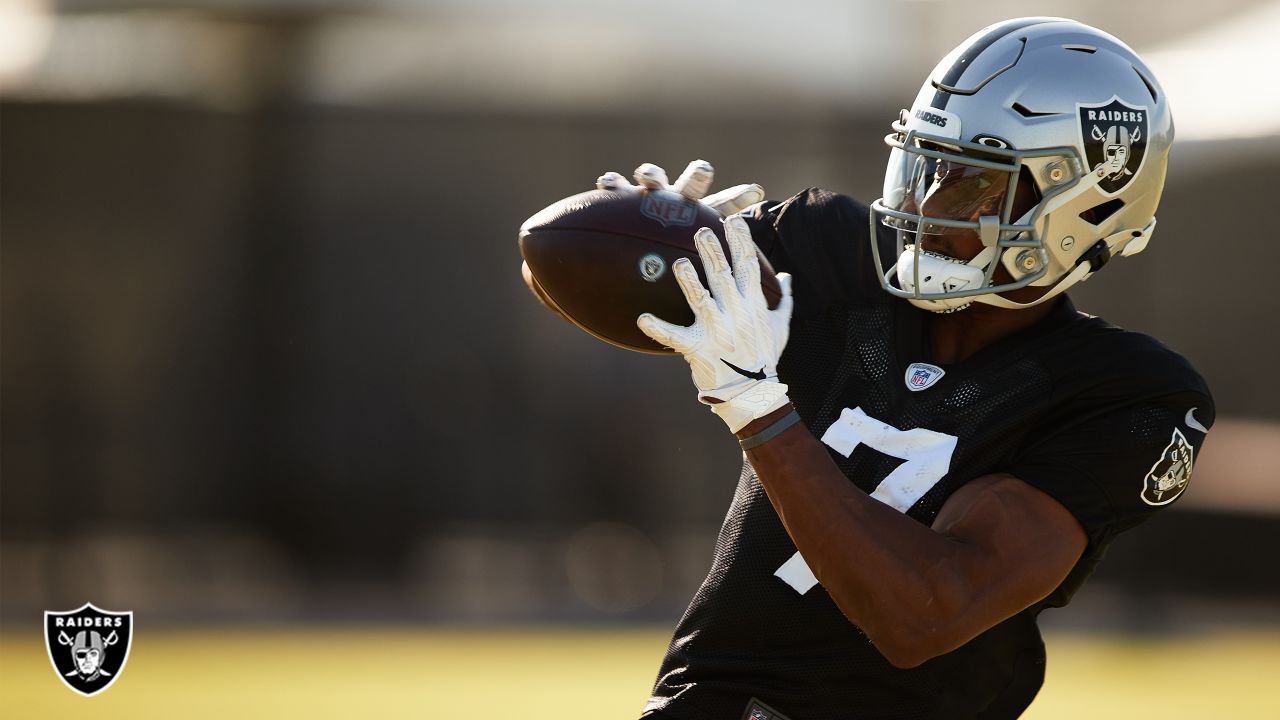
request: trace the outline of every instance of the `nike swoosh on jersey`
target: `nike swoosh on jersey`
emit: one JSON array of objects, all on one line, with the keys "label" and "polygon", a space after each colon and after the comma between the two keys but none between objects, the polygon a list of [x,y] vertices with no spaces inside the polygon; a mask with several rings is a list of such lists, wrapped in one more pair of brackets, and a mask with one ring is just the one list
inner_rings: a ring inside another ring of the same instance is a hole
[{"label": "nike swoosh on jersey", "polygon": [[1193,413],[1198,408],[1192,407],[1187,413],[1184,419],[1186,425],[1191,428],[1207,434],[1209,430],[1193,417]]},{"label": "nike swoosh on jersey", "polygon": [[764,380],[766,376],[762,367],[759,371],[747,371],[727,361],[722,358],[722,362],[735,372],[745,377],[757,380]]}]

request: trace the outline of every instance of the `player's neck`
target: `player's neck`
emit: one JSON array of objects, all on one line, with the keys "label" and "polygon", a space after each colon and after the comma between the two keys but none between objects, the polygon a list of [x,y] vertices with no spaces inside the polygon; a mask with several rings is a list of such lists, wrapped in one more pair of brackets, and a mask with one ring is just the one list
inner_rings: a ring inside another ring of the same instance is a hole
[{"label": "player's neck", "polygon": [[930,314],[928,323],[933,361],[945,365],[961,362],[980,350],[1041,320],[1049,313],[1055,303],[1051,301],[1023,309],[1005,309],[981,303],[974,303],[963,311],[947,314]]}]

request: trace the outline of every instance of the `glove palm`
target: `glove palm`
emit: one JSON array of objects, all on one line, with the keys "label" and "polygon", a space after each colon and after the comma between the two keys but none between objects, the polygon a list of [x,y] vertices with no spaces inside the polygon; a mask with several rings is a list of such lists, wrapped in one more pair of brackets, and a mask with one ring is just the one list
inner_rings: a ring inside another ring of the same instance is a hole
[{"label": "glove palm", "polygon": [[714,233],[708,228],[699,229],[694,240],[710,286],[704,287],[690,261],[683,258],[673,263],[672,271],[693,312],[696,321],[688,327],[671,324],[647,313],[637,318],[638,327],[651,338],[681,353],[689,364],[700,401],[706,403],[735,433],[750,422],[787,404],[786,385],[777,380],[776,365],[787,342],[792,305],[789,273],[777,275],[783,296],[777,308],[770,311],[761,289],[757,251],[745,220],[738,215],[725,219],[725,231],[732,260],[727,260]]}]

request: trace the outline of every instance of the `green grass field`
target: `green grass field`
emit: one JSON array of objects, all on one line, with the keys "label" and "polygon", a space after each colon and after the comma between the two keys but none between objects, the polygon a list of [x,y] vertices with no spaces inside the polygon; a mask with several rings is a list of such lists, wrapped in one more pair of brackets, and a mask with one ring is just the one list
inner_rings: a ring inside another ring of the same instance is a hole
[{"label": "green grass field", "polygon": [[[424,718],[567,719],[635,718],[646,697],[670,629],[620,630],[537,629],[495,630],[382,629],[258,631],[143,631],[118,682],[99,697],[83,698],[66,689],[53,673],[37,628],[20,635],[11,627],[0,639],[0,718],[92,718],[99,720],[150,718]],[[1083,718],[1236,719],[1280,717],[1280,629],[1160,639],[1136,639],[1059,633],[1047,636],[1050,658],[1046,686],[1026,717],[1035,720],[1077,720]]]}]

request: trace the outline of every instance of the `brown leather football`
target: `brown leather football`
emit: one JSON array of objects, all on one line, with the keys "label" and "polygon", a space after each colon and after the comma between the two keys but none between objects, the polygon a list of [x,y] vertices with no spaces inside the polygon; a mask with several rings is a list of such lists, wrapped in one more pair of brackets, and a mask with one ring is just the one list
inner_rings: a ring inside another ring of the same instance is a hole
[{"label": "brown leather football", "polygon": [[[670,269],[678,258],[689,257],[705,285],[706,279],[692,237],[701,226],[713,229],[727,257],[729,253],[720,216],[715,210],[667,190],[642,190],[638,192],[595,190],[564,198],[532,216],[520,227],[519,248],[531,275],[525,280],[544,303],[595,337],[628,350],[658,354],[674,354],[645,335],[636,326],[636,318],[646,311],[678,325],[690,325],[695,319]],[[771,265],[760,255],[761,285],[770,308],[776,308],[782,293]]]}]

